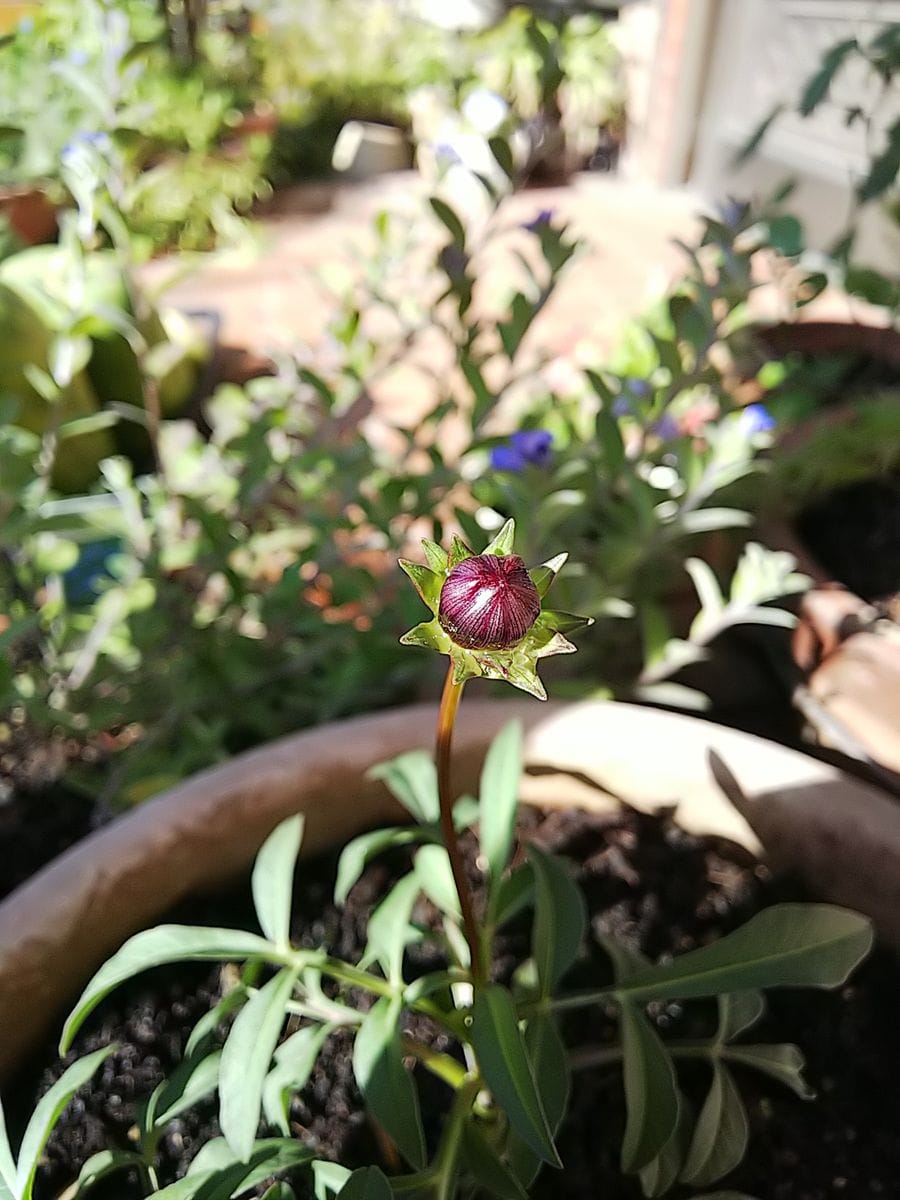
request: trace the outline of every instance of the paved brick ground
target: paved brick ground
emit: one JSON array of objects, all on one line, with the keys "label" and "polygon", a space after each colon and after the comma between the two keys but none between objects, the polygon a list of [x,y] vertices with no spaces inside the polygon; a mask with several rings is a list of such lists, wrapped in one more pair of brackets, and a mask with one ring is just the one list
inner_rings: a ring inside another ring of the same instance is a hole
[{"label": "paved brick ground", "polygon": [[[334,310],[318,281],[323,270],[350,276],[358,272],[376,213],[386,209],[410,224],[423,219],[424,187],[418,174],[409,172],[339,189],[328,211],[310,212],[321,196],[315,190],[299,189],[279,197],[278,209],[260,220],[254,246],[241,255],[212,257],[168,290],[169,300],[184,308],[218,309],[222,317],[222,340],[259,352],[317,346]],[[629,184],[607,176],[581,175],[564,187],[528,190],[507,200],[501,223],[513,227],[550,208],[590,243],[590,249],[569,265],[562,286],[539,318],[529,338],[554,356],[570,357],[585,338],[601,352],[613,344],[624,321],[644,309],[678,273],[683,257],[671,239],[692,237],[700,202],[690,194]],[[156,286],[177,268],[174,260],[160,260],[144,269],[145,280]],[[471,198],[461,193],[455,199],[464,210]],[[418,285],[414,273],[409,287]]]}]

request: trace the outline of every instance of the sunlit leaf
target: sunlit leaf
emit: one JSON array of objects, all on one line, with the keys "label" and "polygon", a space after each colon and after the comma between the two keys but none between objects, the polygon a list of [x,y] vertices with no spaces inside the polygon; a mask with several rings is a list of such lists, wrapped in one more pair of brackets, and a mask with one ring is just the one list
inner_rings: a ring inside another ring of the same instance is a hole
[{"label": "sunlit leaf", "polygon": [[251,886],[256,914],[264,934],[282,949],[289,949],[290,920],[294,873],[302,839],[304,822],[303,816],[298,814],[280,823],[264,842],[257,855],[252,873]]},{"label": "sunlit leaf", "polygon": [[403,1155],[414,1167],[423,1168],[426,1158],[425,1143],[417,1091],[411,1074],[404,1066],[398,1023],[401,1015],[401,1000],[396,997],[382,997],[373,1005],[356,1034],[353,1055],[353,1069],[359,1088],[373,1116],[395,1142]]}]

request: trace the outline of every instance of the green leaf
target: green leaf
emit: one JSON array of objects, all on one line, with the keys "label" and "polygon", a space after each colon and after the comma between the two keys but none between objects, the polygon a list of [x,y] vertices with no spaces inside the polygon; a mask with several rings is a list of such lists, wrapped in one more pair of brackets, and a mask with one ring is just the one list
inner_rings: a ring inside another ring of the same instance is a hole
[{"label": "green leaf", "polygon": [[493,554],[497,556],[505,556],[513,553],[515,538],[515,519],[509,518],[495,536],[488,544],[482,552],[484,554]]},{"label": "green leaf", "polygon": [[417,842],[427,835],[425,830],[418,828],[413,829],[396,827],[373,830],[356,838],[344,847],[338,863],[334,894],[334,902],[343,906],[351,889],[358,880],[367,863],[385,850]]},{"label": "green leaf", "polygon": [[576,959],[587,922],[586,906],[581,890],[558,857],[547,854],[531,843],[528,848],[528,856],[533,868],[535,885],[535,918],[533,934],[533,953],[543,996],[550,996],[563,976]]},{"label": "green leaf", "polygon": [[456,535],[454,535],[451,542],[451,547],[448,560],[448,567],[450,571],[461,562],[469,558],[474,557],[473,551]]},{"label": "green leaf", "polygon": [[498,323],[497,328],[503,348],[509,361],[513,360],[528,329],[536,313],[535,305],[521,292],[517,292],[512,299],[510,319],[506,321]]},{"label": "green leaf", "polygon": [[857,39],[853,38],[839,43],[829,49],[824,56],[820,67],[805,85],[798,107],[801,115],[805,117],[810,115],[826,97],[835,74],[849,53],[858,47]]},{"label": "green leaf", "polygon": [[254,1188],[278,1172],[294,1168],[310,1161],[312,1154],[302,1143],[294,1139],[274,1138],[256,1140],[248,1162],[238,1161],[223,1138],[215,1138],[205,1144],[191,1163],[184,1178],[154,1194],[154,1200],[229,1200]]},{"label": "green leaf", "polygon": [[760,991],[750,991],[727,993],[718,997],[719,1017],[719,1027],[715,1039],[721,1043],[727,1043],[732,1041],[755,1025],[764,1015],[766,1008],[765,998]]},{"label": "green leaf", "polygon": [[691,534],[715,531],[720,529],[745,527],[750,525],[753,519],[750,514],[741,510],[717,507],[709,507],[678,514],[675,522],[683,532]]},{"label": "green leaf", "polygon": [[771,219],[768,223],[768,237],[771,244],[778,252],[786,257],[796,257],[803,253],[805,244],[802,224],[797,217],[790,214],[786,214]]},{"label": "green leaf", "polygon": [[[472,391],[473,397],[473,404],[470,419],[472,431],[478,430],[493,408],[497,398],[488,386],[479,367],[468,353],[460,351],[459,356],[459,364],[464,376]],[[446,557],[444,565],[446,568]]]},{"label": "green leaf", "polygon": [[184,1059],[165,1083],[157,1100],[153,1123],[155,1127],[160,1127],[214,1092],[218,1086],[221,1052],[215,1051],[197,1060]]},{"label": "green leaf", "polygon": [[476,990],[473,1009],[472,1042],[483,1077],[498,1104],[506,1114],[512,1128],[542,1160],[558,1167],[561,1163],[553,1143],[553,1135],[535,1081],[525,1043],[519,1028],[514,1004],[508,991],[499,984]]},{"label": "green leaf", "polygon": [[248,1162],[252,1154],[261,1112],[263,1086],[278,1039],[284,1024],[286,1006],[291,997],[296,980],[296,971],[287,969],[279,972],[252,996],[238,1014],[230,1031],[222,1051],[219,1075],[219,1120],[221,1129],[230,1150],[239,1161]]},{"label": "green leaf", "polygon": [[14,1200],[16,1170],[8,1135],[2,1102],[0,1102],[0,1200]]},{"label": "green leaf", "polygon": [[185,1057],[192,1057],[194,1053],[216,1030],[225,1018],[246,1002],[249,997],[249,992],[243,984],[239,984],[228,992],[206,1013],[199,1019],[190,1035],[184,1051]]},{"label": "green leaf", "polygon": [[350,1176],[338,1194],[339,1200],[393,1200],[393,1193],[389,1182],[385,1175],[375,1165],[356,1169]]},{"label": "green leaf", "polygon": [[328,1025],[308,1025],[298,1030],[277,1047],[275,1054],[275,1066],[265,1078],[262,1093],[262,1103],[267,1122],[279,1129],[284,1136],[290,1136],[288,1109],[291,1094],[301,1091],[306,1085],[329,1030]]},{"label": "green leaf", "polygon": [[791,1089],[803,1100],[813,1100],[816,1094],[809,1086],[803,1076],[805,1062],[802,1052],[795,1044],[760,1044],[744,1046],[729,1046],[721,1051],[722,1057],[732,1063],[752,1068],[770,1076]]},{"label": "green leaf", "polygon": [[440,595],[444,580],[443,575],[438,575],[427,566],[404,559],[400,559],[397,563],[413,583],[419,595],[428,608],[436,614],[438,610]]},{"label": "green leaf", "polygon": [[79,1089],[89,1081],[99,1066],[116,1050],[116,1046],[110,1046],[91,1053],[73,1063],[39,1101],[26,1127],[20,1147],[13,1191],[18,1200],[30,1200],[36,1170],[43,1149],[59,1117]]},{"label": "green leaf", "polygon": [[324,1160],[317,1160],[312,1163],[313,1182],[316,1200],[330,1200],[330,1196],[336,1196],[351,1174],[349,1169],[339,1164]]},{"label": "green leaf", "polygon": [[257,855],[252,873],[251,886],[256,914],[264,934],[281,949],[290,950],[290,921],[294,874],[303,834],[304,818],[299,814],[280,823],[264,842]]},{"label": "green leaf", "polygon": [[870,921],[858,914],[843,908],[821,904],[781,904],[762,911],[737,930],[718,941],[631,976],[617,987],[620,994],[637,1003],[656,999],[690,999],[749,989],[787,986],[832,988],[842,985],[871,948],[873,937]]},{"label": "green leaf", "polygon": [[439,800],[436,769],[431,755],[424,751],[409,751],[387,762],[376,765],[369,770],[368,777],[383,780],[395,797],[420,825],[431,825],[439,820]]},{"label": "green leaf", "polygon": [[459,919],[461,912],[460,903],[447,850],[441,845],[428,845],[422,847],[416,854],[414,865],[414,872],[420,887],[427,897],[443,914]]},{"label": "green leaf", "polygon": [[714,1059],[712,1084],[698,1118],[690,1148],[680,1177],[682,1182],[702,1187],[716,1182],[739,1164],[745,1155],[749,1137],[749,1127],[746,1111],[730,1071],[720,1062]]},{"label": "green leaf", "polygon": [[651,962],[640,950],[628,946],[616,939],[601,935],[597,940],[612,961],[614,979],[618,985],[632,976],[652,966]]},{"label": "green leaf", "polygon": [[[532,1070],[550,1129],[555,1137],[568,1105],[570,1078],[567,1050],[561,1039],[556,1022],[550,1014],[539,1014],[528,1021],[524,1039]],[[542,1160],[525,1141],[512,1132],[509,1141],[509,1162],[516,1176],[526,1189],[530,1188],[540,1169]]]},{"label": "green leaf", "polygon": [[463,1128],[462,1155],[464,1164],[481,1191],[498,1200],[528,1200],[527,1192],[490,1144],[478,1126],[468,1120]]},{"label": "green leaf", "polygon": [[89,982],[65,1024],[60,1044],[60,1055],[67,1052],[77,1031],[94,1008],[120,983],[148,969],[166,963],[194,960],[242,960],[253,957],[272,958],[277,950],[272,944],[255,934],[228,929],[171,925],[163,925],[131,937],[99,970]]},{"label": "green leaf", "polygon": [[690,1107],[680,1090],[676,1089],[678,1101],[678,1118],[675,1129],[671,1137],[655,1159],[639,1172],[641,1187],[646,1197],[662,1197],[676,1184],[684,1160],[693,1122]]},{"label": "green leaf", "polygon": [[493,922],[496,928],[500,928],[525,908],[534,903],[534,874],[530,864],[526,863],[502,878],[498,889]]},{"label": "green leaf", "polygon": [[758,149],[772,125],[781,115],[785,110],[785,106],[781,104],[773,109],[760,123],[749,137],[736,152],[731,164],[733,168],[738,167],[751,157]]},{"label": "green leaf", "polygon": [[275,1183],[263,1193],[262,1200],[297,1200],[295,1191],[286,1183],[279,1181]]},{"label": "green leaf", "polygon": [[640,1010],[626,1002],[621,1005],[621,1032],[627,1120],[622,1149],[622,1170],[628,1173],[638,1172],[658,1156],[674,1133],[678,1118],[679,1105],[674,1068],[671,1058],[655,1029]]},{"label": "green leaf", "polygon": [[426,1151],[417,1091],[411,1074],[405,1069],[398,1026],[402,1008],[400,997],[382,997],[375,1003],[357,1032],[353,1054],[353,1070],[361,1092],[374,1117],[396,1143],[401,1153],[416,1168],[425,1167]]},{"label": "green leaf", "polygon": [[381,965],[387,979],[397,983],[402,983],[402,966],[405,949],[415,932],[410,925],[410,915],[422,884],[415,872],[410,872],[396,883],[372,913],[368,925],[368,937],[364,963],[375,961]]},{"label": "green leaf", "polygon": [[460,250],[465,250],[466,236],[465,229],[459,217],[449,205],[438,197],[432,196],[429,200],[430,206],[437,217],[449,232],[454,243]]},{"label": "green leaf", "polygon": [[487,861],[490,877],[491,910],[501,876],[508,863],[513,843],[520,781],[522,770],[522,754],[523,732],[521,723],[514,721],[506,725],[494,739],[488,751],[481,774],[479,794],[481,851]]},{"label": "green leaf", "polygon": [[103,1150],[91,1156],[83,1165],[77,1179],[78,1195],[90,1188],[100,1180],[118,1170],[129,1170],[141,1164],[143,1160],[141,1155],[135,1152],[115,1150]]},{"label": "green leaf", "polygon": [[496,135],[488,139],[488,145],[492,155],[508,180],[513,181],[515,177],[515,168],[512,150],[507,139]]}]

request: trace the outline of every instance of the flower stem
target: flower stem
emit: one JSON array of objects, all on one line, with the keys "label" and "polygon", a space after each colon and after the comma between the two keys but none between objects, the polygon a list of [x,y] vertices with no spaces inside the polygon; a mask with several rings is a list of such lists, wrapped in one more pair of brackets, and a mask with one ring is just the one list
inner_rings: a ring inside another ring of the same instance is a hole
[{"label": "flower stem", "polygon": [[461,854],[453,820],[453,797],[450,785],[450,758],[453,729],[464,683],[454,681],[454,668],[451,662],[444,686],[438,715],[436,745],[436,759],[440,807],[440,817],[443,840],[448,854],[462,914],[464,934],[469,948],[473,978],[479,984],[486,979],[479,929],[475,918],[473,899]]}]

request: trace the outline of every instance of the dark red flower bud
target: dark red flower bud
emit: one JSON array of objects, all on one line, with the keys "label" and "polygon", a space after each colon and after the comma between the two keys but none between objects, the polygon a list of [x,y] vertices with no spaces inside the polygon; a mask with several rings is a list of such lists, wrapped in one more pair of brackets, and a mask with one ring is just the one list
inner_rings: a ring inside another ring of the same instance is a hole
[{"label": "dark red flower bud", "polygon": [[482,554],[465,559],[451,570],[441,590],[439,605],[439,621],[444,630],[457,645],[471,650],[502,650],[511,648],[528,633],[541,611],[539,594],[520,557],[515,555]]}]

